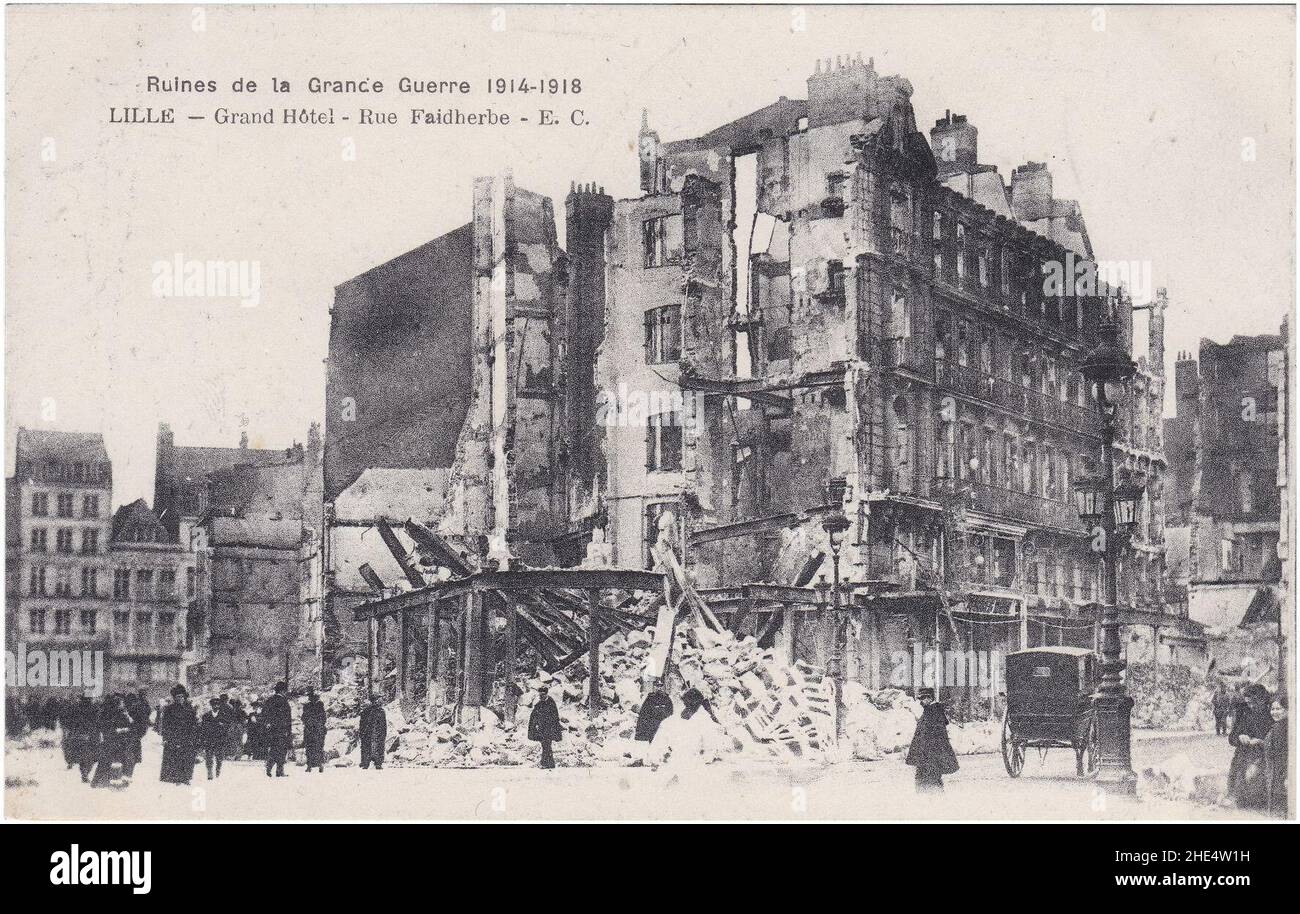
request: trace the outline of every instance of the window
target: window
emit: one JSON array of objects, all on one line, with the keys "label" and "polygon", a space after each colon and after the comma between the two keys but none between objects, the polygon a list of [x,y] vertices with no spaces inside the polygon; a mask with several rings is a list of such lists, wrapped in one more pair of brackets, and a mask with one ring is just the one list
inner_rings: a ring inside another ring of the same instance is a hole
[{"label": "window", "polygon": [[154,593],[153,574],[152,570],[143,569],[137,571],[135,576],[136,596],[136,600],[149,600],[154,598]]},{"label": "window", "polygon": [[647,268],[657,267],[680,262],[683,248],[683,227],[682,216],[678,214],[653,218],[642,222],[643,265]]},{"label": "window", "polygon": [[941,420],[937,428],[937,476],[942,479],[951,479],[955,477],[954,468],[956,456],[956,429],[954,421]]},{"label": "window", "polygon": [[92,518],[99,516],[99,497],[95,495],[86,495],[83,499],[83,517]]},{"label": "window", "polygon": [[970,361],[971,338],[971,329],[969,323],[964,320],[957,320],[956,324],[957,334],[957,362],[962,367],[968,366]]},{"label": "window", "polygon": [[965,253],[964,249],[965,239],[965,226],[959,222],[956,227],[957,250],[956,251],[956,273],[959,280],[963,279],[965,275]]},{"label": "window", "polygon": [[675,509],[675,502],[653,502],[646,505],[644,511],[644,520],[645,524],[644,535],[645,551],[644,557],[646,569],[654,569],[655,561],[652,548],[658,541],[660,524],[663,515]]},{"label": "window", "polygon": [[186,597],[192,599],[196,593],[196,570],[192,567],[186,569]]},{"label": "window", "polygon": [[56,596],[72,596],[71,576],[71,572],[69,568],[63,567],[57,569],[56,573],[55,592]]},{"label": "window", "polygon": [[835,260],[828,262],[828,281],[826,297],[830,301],[842,304],[845,302],[845,284],[847,272],[842,262]]},{"label": "window", "polygon": [[59,493],[57,496],[57,515],[62,518],[69,518],[73,517],[73,495],[70,493]]},{"label": "window", "polygon": [[83,596],[98,597],[98,570],[94,568],[83,567],[81,571],[81,593]]},{"label": "window", "polygon": [[42,492],[36,492],[32,494],[31,509],[32,516],[48,516],[49,508],[49,504],[48,493]]},{"label": "window", "polygon": [[158,627],[156,639],[159,647],[166,649],[172,648],[177,642],[175,627],[176,615],[171,612],[160,612],[157,619]]},{"label": "window", "polygon": [[43,528],[36,528],[31,531],[31,552],[44,553],[47,548],[47,531]]},{"label": "window", "polygon": [[679,414],[674,411],[661,413],[648,417],[646,445],[646,466],[648,471],[677,471],[681,469],[683,430]]},{"label": "window", "polygon": [[983,429],[982,434],[982,452],[980,460],[980,481],[987,485],[997,485],[997,463],[996,456],[997,433],[990,429]]},{"label": "window", "polygon": [[958,474],[961,479],[972,478],[978,466],[978,462],[975,441],[976,430],[968,423],[962,422],[958,431],[959,441],[960,464],[958,468]]},{"label": "window", "polygon": [[46,610],[33,610],[29,612],[29,631],[34,634],[42,635],[46,633]]},{"label": "window", "polygon": [[986,252],[981,250],[978,255],[978,269],[979,281],[981,286],[987,288],[989,284],[989,273],[988,256]]},{"label": "window", "polygon": [[950,337],[951,333],[951,320],[949,314],[945,311],[936,311],[935,322],[935,360],[940,361],[946,361],[951,347]]},{"label": "window", "polygon": [[166,569],[159,572],[159,595],[161,599],[168,600],[173,600],[176,596],[176,573],[174,569]]},{"label": "window", "polygon": [[97,619],[98,613],[94,610],[83,610],[80,614],[80,625],[82,630],[86,633],[92,635],[96,634],[97,628]]},{"label": "window", "polygon": [[56,610],[54,614],[54,631],[56,635],[71,635],[71,610]]},{"label": "window", "polygon": [[56,551],[62,554],[73,554],[73,530],[70,528],[62,528],[57,531],[56,536]]},{"label": "window", "polygon": [[1011,291],[1011,283],[1010,279],[1011,263],[1009,255],[1004,247],[1000,253],[1000,267],[999,267],[1001,291],[1003,295],[1009,295]]},{"label": "window", "polygon": [[895,483],[900,490],[905,492],[910,491],[914,471],[912,455],[912,432],[909,418],[910,412],[907,400],[899,395],[893,401],[894,425],[894,442],[895,446],[893,478]]},{"label": "window", "polygon": [[82,532],[82,554],[89,555],[93,555],[98,553],[98,541],[99,531],[89,529]]},{"label": "window", "polygon": [[993,583],[1002,587],[1009,587],[1013,586],[1016,573],[1016,545],[1013,540],[997,537],[993,538]]},{"label": "window", "polygon": [[979,362],[979,369],[986,375],[994,375],[994,332],[990,329],[984,327],[981,331]]},{"label": "window", "polygon": [[130,599],[131,591],[131,571],[128,569],[116,569],[114,573],[114,598],[120,600],[125,600]]},{"label": "window", "polygon": [[46,592],[47,569],[43,566],[34,566],[30,569],[29,584],[29,595],[36,596],[43,596]]},{"label": "window", "polygon": [[676,304],[650,309],[644,313],[646,359],[648,364],[654,364],[679,361],[681,354],[682,331],[681,326],[681,306]]},{"label": "window", "polygon": [[135,617],[135,642],[137,646],[151,646],[153,642],[153,618],[151,612],[136,612]]},{"label": "window", "polygon": [[942,241],[943,235],[943,217],[942,213],[937,211],[933,213],[932,230],[932,237],[934,241]]}]

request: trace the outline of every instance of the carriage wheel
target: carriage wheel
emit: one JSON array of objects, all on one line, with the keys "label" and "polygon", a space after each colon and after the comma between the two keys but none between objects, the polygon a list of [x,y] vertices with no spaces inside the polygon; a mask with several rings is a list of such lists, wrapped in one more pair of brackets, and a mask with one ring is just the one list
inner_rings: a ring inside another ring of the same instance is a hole
[{"label": "carriage wheel", "polygon": [[1017,743],[1012,736],[1009,717],[1009,713],[1005,713],[1003,720],[1001,742],[1001,748],[1004,765],[1009,776],[1013,778],[1019,777],[1024,768],[1025,750],[1023,744]]}]

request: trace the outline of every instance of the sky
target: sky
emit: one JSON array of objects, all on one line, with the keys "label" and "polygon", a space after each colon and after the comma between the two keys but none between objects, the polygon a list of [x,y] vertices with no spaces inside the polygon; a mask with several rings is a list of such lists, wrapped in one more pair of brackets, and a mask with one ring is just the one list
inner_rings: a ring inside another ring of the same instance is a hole
[{"label": "sky", "polygon": [[[925,133],[946,110],[967,115],[979,130],[980,159],[1003,172],[1032,159],[1050,164],[1057,197],[1080,200],[1098,259],[1150,262],[1154,286],[1169,288],[1166,341],[1169,359],[1208,338],[1274,332],[1295,306],[1295,22],[1287,7],[1103,7],[987,7],[506,7],[207,7],[26,7],[7,6],[5,413],[6,473],[18,426],[103,432],[114,467],[114,504],[151,496],[157,423],[169,422],[179,444],[234,446],[245,430],[253,446],[286,447],[324,417],[329,312],[336,284],[469,221],[473,178],[511,168],[518,184],[554,198],[562,237],[563,199],[573,181],[594,182],[618,198],[639,194],[635,142],[643,107],[664,141],[695,136],[785,96],[802,98],[816,59],[864,54],[881,73],[908,77],[918,126]],[[179,255],[186,260],[256,261],[262,288],[255,308],[231,298],[159,297],[155,268]],[[341,112],[365,105],[399,114],[400,125],[242,126],[214,124],[212,110],[330,106]],[[452,104],[528,116],[541,106],[584,111],[584,126],[451,127],[406,125],[407,109]],[[486,97],[485,79],[581,78],[583,93],[566,99]],[[472,80],[475,94],[459,100],[396,93],[398,77]],[[329,97],[305,91],[309,77],[384,80],[382,95]],[[110,124],[109,108],[171,106],[179,124]],[[217,81],[215,93],[166,95],[144,91],[147,77]],[[229,90],[239,76],[260,83],[255,96]],[[271,78],[290,79],[293,92],[272,95]]]}]

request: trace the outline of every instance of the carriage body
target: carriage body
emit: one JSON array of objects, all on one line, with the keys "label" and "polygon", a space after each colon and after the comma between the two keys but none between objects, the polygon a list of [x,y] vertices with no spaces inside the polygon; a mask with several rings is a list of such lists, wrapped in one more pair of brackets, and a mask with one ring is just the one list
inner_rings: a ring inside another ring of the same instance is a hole
[{"label": "carriage body", "polygon": [[1002,752],[1007,771],[1014,778],[1020,774],[1026,749],[1072,748],[1076,754],[1077,772],[1081,777],[1095,770],[1097,761],[1095,712],[1093,700],[1100,673],[1100,657],[1090,649],[1070,647],[1041,647],[1012,652],[1006,656],[1006,707],[1002,731]]}]

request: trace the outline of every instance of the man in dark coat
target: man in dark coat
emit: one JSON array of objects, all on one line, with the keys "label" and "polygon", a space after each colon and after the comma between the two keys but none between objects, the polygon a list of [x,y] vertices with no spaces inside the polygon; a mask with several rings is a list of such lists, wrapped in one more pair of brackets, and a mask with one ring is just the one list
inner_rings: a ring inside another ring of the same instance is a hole
[{"label": "man in dark coat", "polygon": [[113,764],[120,765],[124,776],[127,776],[131,750],[130,746],[133,722],[126,708],[124,699],[119,695],[112,695],[105,698],[100,713],[98,725],[99,734],[95,769],[91,783],[92,787],[106,787],[111,783]]},{"label": "man in dark coat", "polygon": [[198,725],[198,745],[203,753],[207,777],[208,781],[220,776],[226,741],[226,735],[220,712],[221,704],[220,699],[214,697],[209,700],[210,710],[204,714]]},{"label": "man in dark coat", "polygon": [[384,758],[387,733],[387,724],[386,715],[377,695],[371,694],[368,705],[361,712],[358,730],[360,745],[360,767],[366,769],[373,762],[377,770],[382,769]]},{"label": "man in dark coat", "polygon": [[919,689],[918,695],[923,707],[905,762],[915,767],[915,780],[917,793],[943,790],[943,776],[957,772],[959,766],[948,737],[947,730],[948,720],[942,706],[936,701],[933,689]]},{"label": "man in dark coat", "polygon": [[[674,713],[674,704],[664,688],[662,678],[657,678],[638,711],[635,734],[635,740],[649,745],[653,740],[661,724]],[[639,765],[644,764],[644,759],[638,759],[634,764]]]},{"label": "man in dark coat", "polygon": [[274,693],[263,706],[262,721],[265,727],[267,749],[265,770],[268,777],[272,776],[281,777],[285,776],[284,768],[286,757],[291,745],[292,733],[292,711],[287,696],[287,685],[284,681],[276,682]]},{"label": "man in dark coat", "polygon": [[163,707],[158,717],[158,729],[163,742],[163,751],[160,781],[177,784],[190,784],[197,759],[196,742],[197,719],[195,710],[189,701],[187,690],[179,684],[171,689],[171,702]]},{"label": "man in dark coat", "polygon": [[528,727],[528,737],[530,741],[540,742],[542,748],[540,767],[544,769],[552,769],[556,767],[551,745],[562,738],[562,728],[556,703],[550,696],[547,683],[543,683],[537,687],[539,697],[531,712]]},{"label": "man in dark coat", "polygon": [[303,742],[306,761],[306,769],[309,773],[314,767],[323,774],[324,752],[324,743],[326,736],[326,709],[313,688],[307,691],[307,700],[302,709],[302,717],[304,738]]},{"label": "man in dark coat", "polygon": [[132,717],[132,727],[128,746],[130,750],[128,762],[123,763],[127,766],[126,776],[131,777],[135,766],[142,761],[142,741],[149,728],[151,711],[149,702],[143,689],[132,695],[127,695],[125,703],[126,712]]},{"label": "man in dark coat", "polygon": [[89,780],[89,766],[84,764],[87,760],[85,749],[91,736],[96,711],[91,697],[83,696],[74,704],[67,705],[62,713],[60,723],[62,730],[62,746],[63,756],[68,769],[78,766],[82,766],[82,781]]},{"label": "man in dark coat", "polygon": [[250,758],[257,760],[265,760],[267,750],[266,727],[262,717],[262,703],[254,701],[247,723],[247,742],[245,748]]},{"label": "man in dark coat", "polygon": [[1245,689],[1242,703],[1237,707],[1228,741],[1235,750],[1228,772],[1225,803],[1248,809],[1263,809],[1267,802],[1264,766],[1264,740],[1274,723],[1269,710],[1272,699],[1267,689],[1255,682]]},{"label": "man in dark coat", "polygon": [[1221,678],[1212,697],[1212,709],[1215,720],[1216,735],[1226,735],[1228,731],[1228,718],[1233,702],[1233,696],[1227,689],[1226,684]]},{"label": "man in dark coat", "polygon": [[238,699],[223,696],[224,709],[227,719],[227,738],[226,757],[237,761],[243,754],[244,733],[246,716],[241,703]]}]

